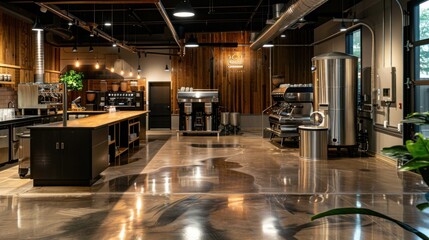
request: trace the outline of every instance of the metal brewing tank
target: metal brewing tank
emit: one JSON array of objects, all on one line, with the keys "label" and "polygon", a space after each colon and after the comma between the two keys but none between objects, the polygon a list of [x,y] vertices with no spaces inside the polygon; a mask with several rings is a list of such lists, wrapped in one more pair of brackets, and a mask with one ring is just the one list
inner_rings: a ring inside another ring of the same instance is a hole
[{"label": "metal brewing tank", "polygon": [[337,146],[353,146],[357,144],[357,64],[358,58],[344,53],[337,52],[333,52],[316,56],[312,58],[313,84],[314,87],[313,104],[314,111],[319,111],[324,112],[327,116],[328,138],[328,145]]}]

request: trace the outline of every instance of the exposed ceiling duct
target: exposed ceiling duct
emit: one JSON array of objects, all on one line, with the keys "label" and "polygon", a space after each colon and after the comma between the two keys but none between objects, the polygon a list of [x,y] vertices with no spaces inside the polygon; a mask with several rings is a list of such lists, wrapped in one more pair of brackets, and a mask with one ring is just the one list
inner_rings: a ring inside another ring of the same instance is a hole
[{"label": "exposed ceiling duct", "polygon": [[278,36],[295,23],[301,18],[316,9],[328,0],[291,0],[289,4],[285,6],[285,10],[275,23],[267,28],[261,33],[259,34],[257,38],[250,46],[251,49],[256,50],[263,46],[263,44],[268,42],[272,40]]}]

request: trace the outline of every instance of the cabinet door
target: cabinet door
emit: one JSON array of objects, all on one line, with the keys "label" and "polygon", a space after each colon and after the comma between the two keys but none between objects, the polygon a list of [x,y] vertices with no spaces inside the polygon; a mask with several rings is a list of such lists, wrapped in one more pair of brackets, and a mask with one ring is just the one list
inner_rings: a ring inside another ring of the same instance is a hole
[{"label": "cabinet door", "polygon": [[32,178],[37,179],[57,179],[61,178],[62,172],[61,148],[61,144],[60,131],[54,131],[43,129],[32,129],[31,132],[30,146],[31,156],[31,162],[30,160]]},{"label": "cabinet door", "polygon": [[63,145],[61,150],[62,152],[62,179],[91,179],[91,151],[92,147],[91,142],[91,131],[87,129],[62,129],[61,132],[61,141]]}]

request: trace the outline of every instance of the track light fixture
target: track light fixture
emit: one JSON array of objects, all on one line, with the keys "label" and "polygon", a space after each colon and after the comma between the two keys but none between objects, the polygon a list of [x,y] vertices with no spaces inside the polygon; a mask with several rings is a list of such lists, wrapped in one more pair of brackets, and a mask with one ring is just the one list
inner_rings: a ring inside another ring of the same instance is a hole
[{"label": "track light fixture", "polygon": [[193,17],[195,14],[194,10],[188,0],[183,0],[177,5],[176,6],[174,10],[173,15],[177,17]]}]

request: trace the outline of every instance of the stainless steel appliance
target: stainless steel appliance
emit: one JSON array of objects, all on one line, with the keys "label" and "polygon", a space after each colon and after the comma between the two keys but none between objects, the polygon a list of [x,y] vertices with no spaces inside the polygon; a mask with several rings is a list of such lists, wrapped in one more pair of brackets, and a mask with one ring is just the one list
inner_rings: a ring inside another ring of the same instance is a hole
[{"label": "stainless steel appliance", "polygon": [[312,62],[314,93],[314,99],[313,106],[315,111],[319,111],[324,113],[326,120],[327,118],[325,127],[328,127],[328,145],[337,147],[344,146],[353,146],[357,145],[357,62],[358,58],[347,54],[337,52],[333,52],[313,57]]},{"label": "stainless steel appliance", "polygon": [[192,103],[185,103],[184,105],[185,123],[185,130],[188,131],[192,131]]},{"label": "stainless steel appliance", "polygon": [[212,104],[210,103],[205,103],[204,107],[205,119],[205,124],[207,132],[212,130],[212,122],[213,118],[212,114],[213,114],[212,108]]},{"label": "stainless steel appliance", "polygon": [[236,134],[239,132],[240,128],[240,118],[241,120],[240,113],[238,112],[231,112],[230,115],[230,122],[229,120],[232,130],[233,133]]},{"label": "stainless steel appliance", "polygon": [[8,162],[9,160],[9,129],[7,128],[1,129],[0,127],[0,164],[2,165]]},{"label": "stainless steel appliance", "polygon": [[219,95],[218,90],[214,89],[193,89],[188,91],[179,89],[177,96],[180,111],[179,114],[179,130],[192,131],[204,131],[209,132],[218,130],[218,113]]},{"label": "stainless steel appliance", "polygon": [[272,134],[270,138],[277,137],[281,137],[281,144],[282,146],[285,138],[293,138],[294,140],[298,140],[299,133],[297,128],[301,125],[311,124],[310,115],[313,108],[313,88],[312,84],[281,84],[278,88],[274,89],[271,94],[274,104],[269,109],[270,112],[269,116],[270,128],[266,129]]},{"label": "stainless steel appliance", "polygon": [[142,91],[138,91],[134,92],[107,92],[105,102],[100,99],[100,107],[102,103],[107,105],[105,106],[114,106],[119,109],[128,110],[143,110],[144,108],[144,95]]},{"label": "stainless steel appliance", "polygon": [[12,129],[11,144],[11,160],[18,160],[19,158],[20,140],[20,136],[24,134],[29,134],[30,132],[30,130],[28,128],[28,123],[26,123],[26,124],[22,126],[18,125],[13,125]]},{"label": "stainless steel appliance", "polygon": [[48,115],[52,113],[57,113],[57,111],[62,109],[63,93],[63,84],[59,83],[23,83],[18,85],[18,107],[21,111],[22,115]]},{"label": "stainless steel appliance", "polygon": [[30,168],[30,135],[29,133],[25,133],[18,136],[20,137],[19,143],[20,147],[19,148],[19,164],[18,173],[21,178],[25,177],[29,172]]}]

